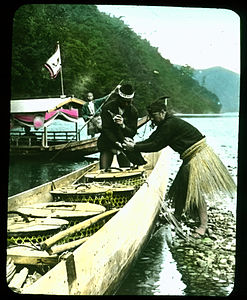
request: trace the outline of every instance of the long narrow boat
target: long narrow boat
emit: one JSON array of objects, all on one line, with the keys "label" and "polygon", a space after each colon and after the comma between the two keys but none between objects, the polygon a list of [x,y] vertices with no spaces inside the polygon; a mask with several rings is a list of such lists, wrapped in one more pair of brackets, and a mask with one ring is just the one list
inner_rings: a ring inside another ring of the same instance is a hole
[{"label": "long narrow boat", "polygon": [[[145,181],[124,206],[116,211],[112,217],[95,233],[88,238],[87,241],[74,250],[69,252],[65,258],[59,262],[33,284],[21,290],[21,293],[26,294],[78,295],[93,295],[114,294],[130,267],[137,257],[152,233],[160,210],[160,205],[164,195],[168,180],[168,172],[169,150],[165,149],[160,152],[147,154],[145,158],[147,162],[146,166],[141,167],[147,176]],[[52,202],[54,190],[58,190],[70,185],[87,176],[89,178],[94,171],[100,173],[98,161],[53,181],[14,196],[8,198],[8,210],[13,211],[24,205]],[[135,170],[125,170],[124,173],[135,172]]]}]

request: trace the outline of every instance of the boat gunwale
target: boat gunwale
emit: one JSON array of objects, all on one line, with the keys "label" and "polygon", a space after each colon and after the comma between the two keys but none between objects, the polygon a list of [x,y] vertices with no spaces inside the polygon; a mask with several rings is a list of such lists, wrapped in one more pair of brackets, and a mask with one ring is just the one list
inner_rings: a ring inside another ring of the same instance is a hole
[{"label": "boat gunwale", "polygon": [[[60,177],[38,186],[30,189],[8,197],[8,211],[13,210],[20,206],[22,202],[26,204],[30,203],[30,204],[34,203],[51,202],[52,196],[53,195],[49,193],[54,189],[63,186],[65,181],[68,180],[72,183],[77,180],[82,176],[84,171],[86,172],[90,169],[94,167],[94,168],[98,168],[99,162],[98,161],[82,167],[77,170],[71,172]],[[33,201],[34,196],[38,196],[38,199],[37,199]],[[40,198],[44,198],[42,199],[40,201]]]}]

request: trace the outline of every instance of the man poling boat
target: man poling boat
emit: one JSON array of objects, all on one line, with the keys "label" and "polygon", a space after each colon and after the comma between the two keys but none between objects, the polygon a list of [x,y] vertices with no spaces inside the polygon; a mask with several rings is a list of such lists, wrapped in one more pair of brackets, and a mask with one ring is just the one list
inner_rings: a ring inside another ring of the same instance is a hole
[{"label": "man poling boat", "polygon": [[236,185],[228,171],[220,159],[207,144],[205,138],[200,131],[190,124],[183,120],[174,116],[167,111],[166,106],[160,98],[147,108],[152,123],[158,128],[151,134],[149,138],[141,142],[134,143],[134,141],[126,140],[122,145],[129,151],[134,150],[142,152],[155,152],[169,146],[175,151],[179,153],[183,162],[168,192],[168,198],[173,201],[175,208],[175,215],[177,219],[180,219],[182,212],[189,213],[193,216],[198,214],[200,221],[199,227],[195,229],[193,236],[196,238],[203,237],[207,229],[207,221],[208,223],[206,198],[213,200],[218,195],[226,195],[233,196],[236,191]]}]

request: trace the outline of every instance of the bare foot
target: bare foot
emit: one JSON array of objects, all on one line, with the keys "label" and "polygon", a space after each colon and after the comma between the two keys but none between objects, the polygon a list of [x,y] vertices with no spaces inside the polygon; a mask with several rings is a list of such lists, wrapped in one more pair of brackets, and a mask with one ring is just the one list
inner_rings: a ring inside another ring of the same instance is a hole
[{"label": "bare foot", "polygon": [[195,238],[200,238],[204,236],[206,232],[206,229],[208,228],[203,227],[199,227],[195,229],[193,234],[191,235]]}]

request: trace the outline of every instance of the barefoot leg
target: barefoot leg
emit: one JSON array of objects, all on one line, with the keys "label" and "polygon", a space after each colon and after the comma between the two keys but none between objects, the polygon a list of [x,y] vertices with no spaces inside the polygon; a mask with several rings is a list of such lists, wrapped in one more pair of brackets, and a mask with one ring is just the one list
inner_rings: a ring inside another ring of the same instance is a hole
[{"label": "barefoot leg", "polygon": [[203,236],[205,233],[207,229],[208,218],[207,213],[207,206],[205,201],[203,201],[203,204],[198,208],[198,212],[200,221],[200,225],[199,227],[195,229],[195,233],[199,233],[198,234]]}]

